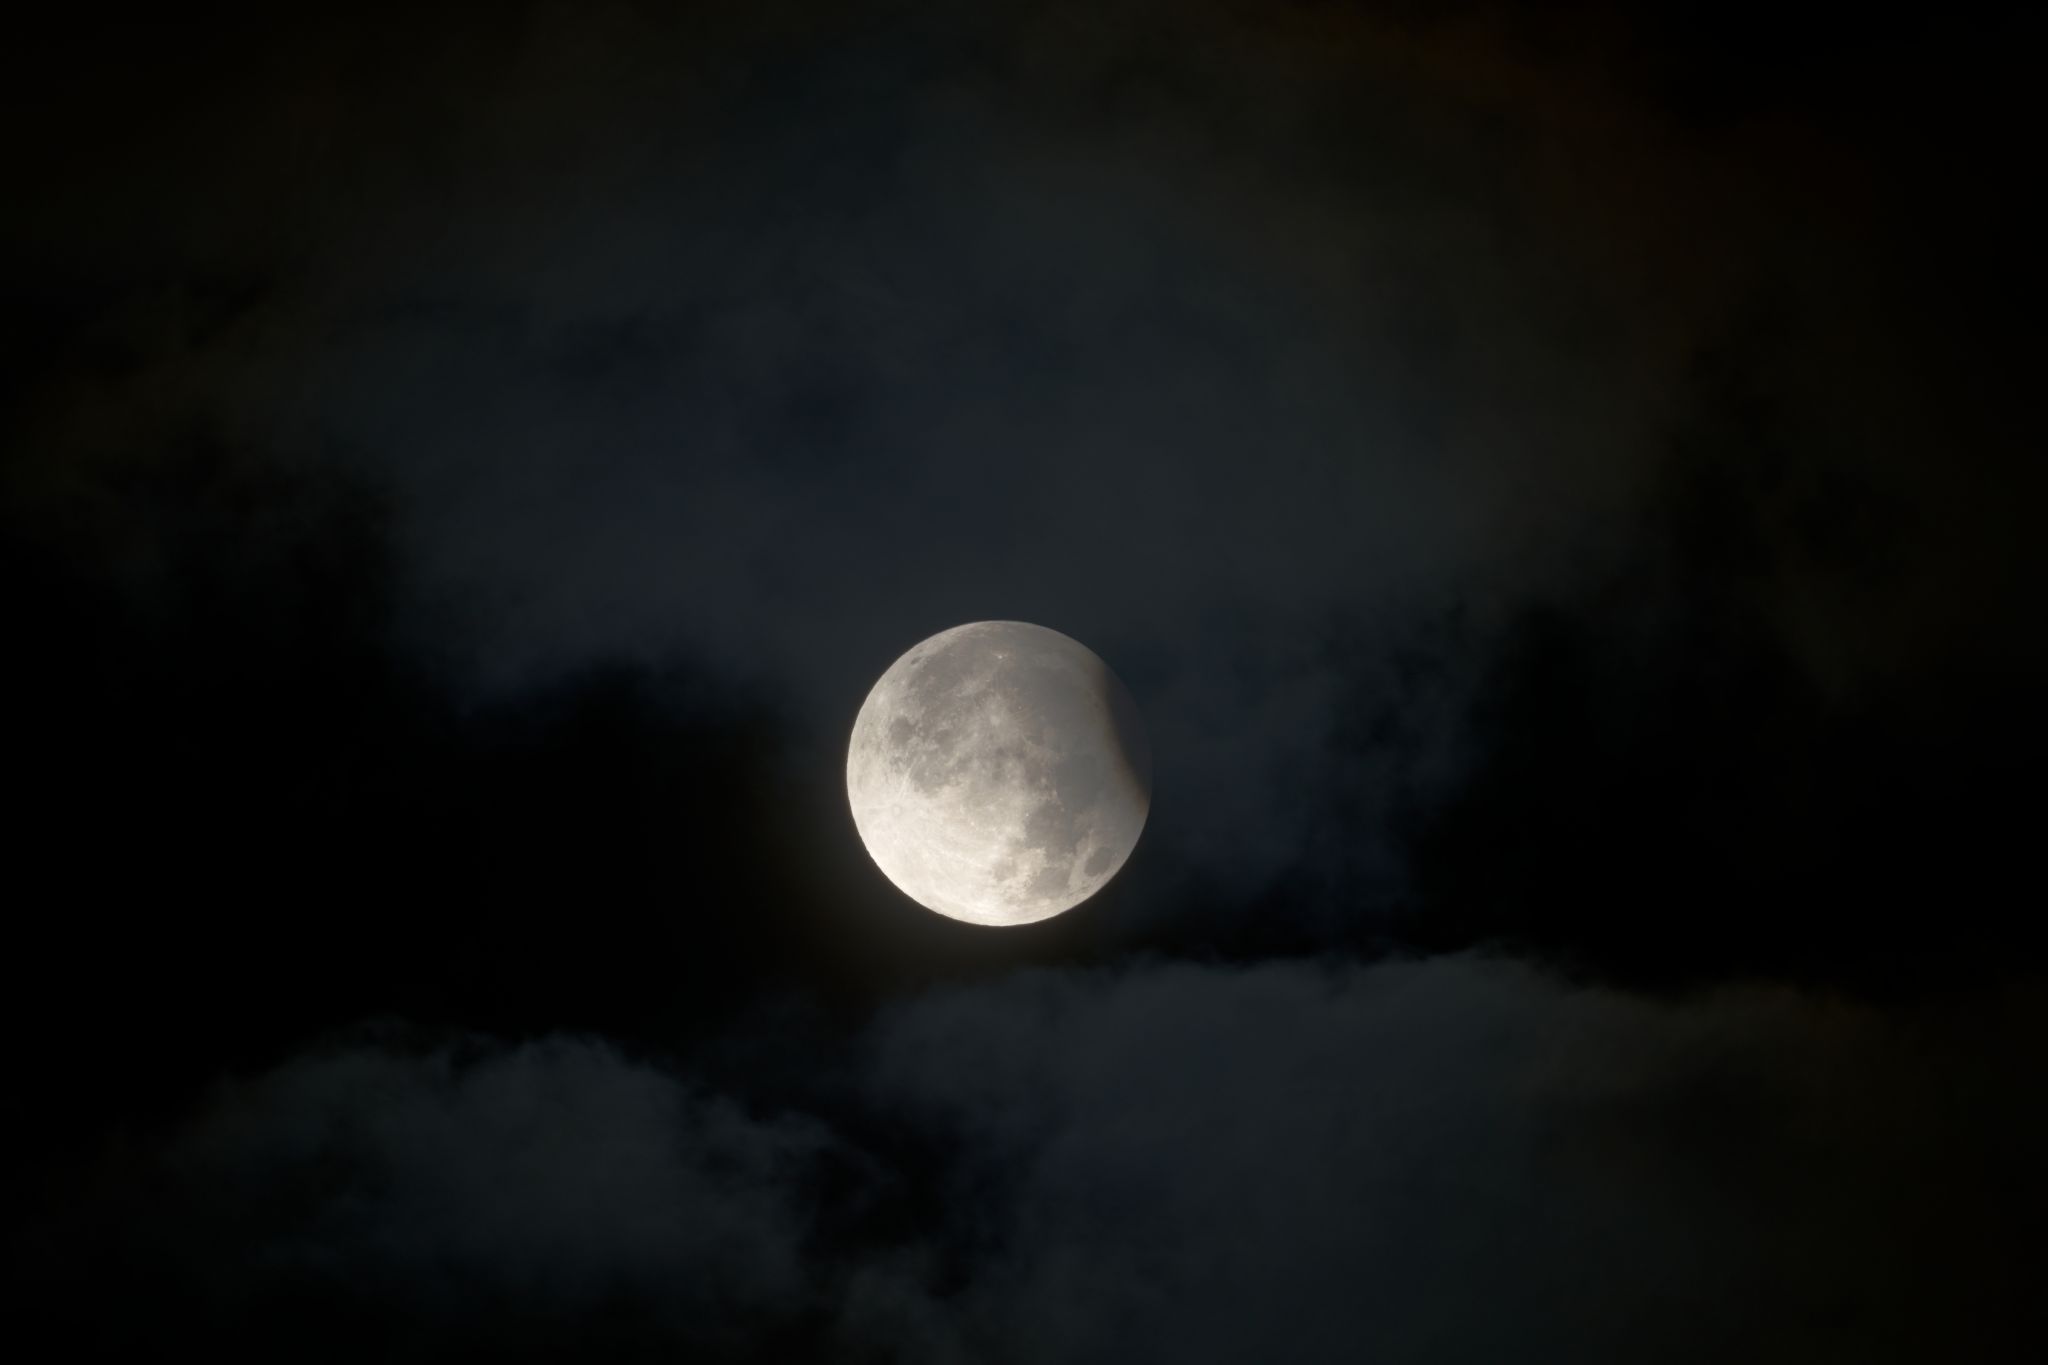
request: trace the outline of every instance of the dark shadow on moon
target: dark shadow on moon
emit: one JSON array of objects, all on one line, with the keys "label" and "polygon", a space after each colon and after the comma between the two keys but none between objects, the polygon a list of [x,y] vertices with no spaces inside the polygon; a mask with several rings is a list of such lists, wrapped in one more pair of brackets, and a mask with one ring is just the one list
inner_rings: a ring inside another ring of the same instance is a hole
[{"label": "dark shadow on moon", "polygon": [[1152,784],[1152,771],[1150,747],[1136,703],[1123,683],[1098,657],[1094,665],[1098,672],[1099,693],[1107,699],[1116,746],[1116,755],[1133,790],[1149,800]]}]

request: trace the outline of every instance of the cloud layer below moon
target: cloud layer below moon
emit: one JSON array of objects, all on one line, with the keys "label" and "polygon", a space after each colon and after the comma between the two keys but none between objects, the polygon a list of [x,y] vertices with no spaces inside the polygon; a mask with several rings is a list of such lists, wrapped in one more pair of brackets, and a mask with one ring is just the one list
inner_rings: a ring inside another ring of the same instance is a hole
[{"label": "cloud layer below moon", "polygon": [[[1996,1361],[2025,1324],[2037,1230],[2024,1223],[2048,1121],[2030,1078],[2045,1020],[2021,997],[1894,1015],[1780,988],[1732,988],[1673,1004],[1573,984],[1508,960],[1462,957],[1368,967],[1309,963],[1032,973],[905,1002],[840,1050],[822,1039],[796,1090],[780,1094],[631,1057],[590,1038],[408,1044],[390,1036],[338,1043],[221,1089],[181,1127],[96,1170],[97,1210],[54,1243],[24,1288],[48,1304],[79,1305],[82,1283],[212,1344],[259,1350],[296,1337],[293,1302],[346,1306],[334,1349],[563,1346],[605,1358],[609,1323],[744,1358],[785,1348],[891,1361],[1487,1361],[1533,1359]],[[82,1341],[117,1344],[128,1314],[95,1311],[64,1325]]]}]

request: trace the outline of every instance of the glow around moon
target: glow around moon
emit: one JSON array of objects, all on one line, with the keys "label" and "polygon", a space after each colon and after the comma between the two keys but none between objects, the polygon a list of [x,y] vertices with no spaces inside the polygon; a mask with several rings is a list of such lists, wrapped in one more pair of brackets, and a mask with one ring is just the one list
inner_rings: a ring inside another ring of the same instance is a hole
[{"label": "glow around moon", "polygon": [[920,904],[949,917],[981,925],[1017,925],[1052,917],[1088,899],[1113,877],[1134,849],[1150,809],[1150,759],[1135,705],[1121,683],[1091,650],[1059,632],[1021,622],[991,621],[954,627],[917,644],[890,667],[870,691],[854,725],[847,760],[847,790],[855,824],[871,858],[893,883]]}]

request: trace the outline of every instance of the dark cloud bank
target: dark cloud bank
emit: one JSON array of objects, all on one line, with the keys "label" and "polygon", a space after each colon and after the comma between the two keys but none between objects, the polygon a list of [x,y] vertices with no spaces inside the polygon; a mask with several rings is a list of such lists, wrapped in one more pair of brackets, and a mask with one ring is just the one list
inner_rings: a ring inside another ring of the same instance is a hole
[{"label": "dark cloud bank", "polygon": [[1831,997],[1756,986],[1661,1002],[1566,981],[1510,961],[1468,955],[1374,966],[1328,963],[1037,972],[896,1006],[833,1055],[831,1094],[764,1105],[586,1036],[519,1043],[341,1040],[215,1091],[163,1141],[112,1161],[91,1214],[63,1232],[54,1264],[92,1276],[74,1338],[144,1349],[167,1330],[193,1345],[336,1359],[474,1348],[587,1357],[670,1353],[930,1361],[1349,1359],[2016,1360],[2038,1320],[2040,1152],[2048,1117],[2021,1050],[2043,1041],[2038,1002],[2014,998],[1888,1015]]},{"label": "dark cloud bank", "polygon": [[[745,7],[716,15],[604,5],[212,24],[200,17],[31,32],[5,60],[12,195],[0,335],[0,543],[11,601],[7,755],[12,804],[10,1281],[29,1318],[85,1353],[185,1344],[268,1359],[471,1356],[989,1361],[2037,1359],[2044,1196],[2036,838],[2043,652],[2026,580],[2043,480],[2031,421],[2017,24],[1985,6],[1915,28],[1829,10],[1682,9],[1655,23],[1595,7]],[[916,912],[878,882],[845,820],[838,751],[865,686],[923,633],[986,616],[1042,620],[1087,640],[1132,684],[1151,730],[1160,796],[1138,860],[1086,913],[994,936]]]}]

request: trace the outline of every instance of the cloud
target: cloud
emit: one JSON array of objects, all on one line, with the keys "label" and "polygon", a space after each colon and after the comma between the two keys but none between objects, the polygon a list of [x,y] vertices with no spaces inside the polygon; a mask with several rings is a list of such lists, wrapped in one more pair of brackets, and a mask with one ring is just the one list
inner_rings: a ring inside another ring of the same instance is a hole
[{"label": "cloud", "polygon": [[1677,1004],[1570,985],[1515,962],[1459,958],[1365,968],[1278,964],[1227,971],[1181,965],[1086,977],[1035,977],[909,1007],[877,1035],[878,1084],[952,1134],[964,1159],[948,1174],[973,1272],[942,1301],[962,1359],[1414,1360],[1923,1358],[1940,1345],[1996,1360],[2017,1320],[2001,1258],[2022,1249],[2023,1142],[2008,1125],[2016,1115],[2036,1134],[2043,1114],[2014,1091],[2017,1038],[1972,1057],[1973,1036],[1926,1039],[1915,1023],[1777,988],[1735,989]]},{"label": "cloud", "polygon": [[2044,1193],[2033,1163],[2048,1122],[2026,1075],[2044,1021],[2024,999],[1894,1012],[1764,985],[1666,1001],[1576,985],[1512,960],[1463,957],[1372,965],[1296,962],[1237,968],[1153,962],[1094,972],[1038,971],[933,995],[890,1010],[773,1107],[578,1039],[405,1051],[371,1042],[317,1052],[219,1092],[178,1135],[148,1155],[143,1191],[99,1225],[145,1292],[118,1331],[204,1322],[244,1345],[294,1305],[346,1317],[366,1336],[451,1344],[582,1341],[595,1354],[631,1341],[682,1343],[736,1356],[794,1345],[838,1357],[922,1361],[1667,1359],[2017,1359],[2028,1243]]},{"label": "cloud", "polygon": [[592,1336],[600,1351],[612,1332],[717,1346],[761,1313],[799,1314],[805,1295],[806,1186],[828,1163],[831,1137],[804,1117],[756,1118],[727,1097],[705,1094],[594,1039],[554,1037],[517,1045],[467,1043],[415,1049],[366,1042],[315,1051],[250,1080],[222,1084],[195,1118],[151,1156],[146,1177],[127,1191],[130,1242],[85,1252],[137,1275],[138,1312],[96,1329],[147,1338],[152,1310],[223,1349],[278,1347],[306,1331],[292,1316],[293,1304],[319,1305],[347,1325],[339,1350],[367,1331],[388,1348],[433,1352],[451,1339],[535,1345]]}]

